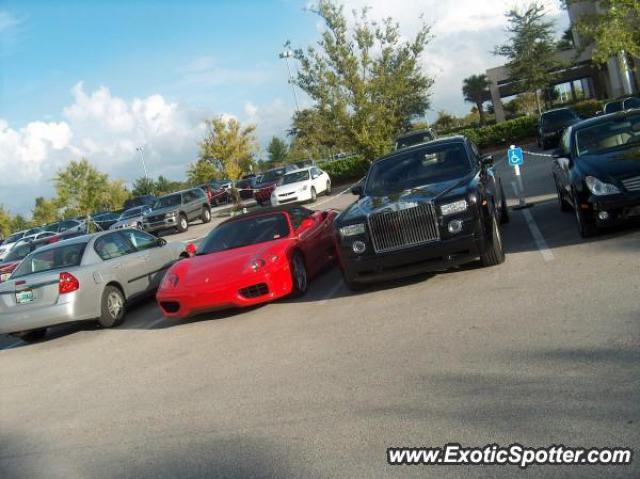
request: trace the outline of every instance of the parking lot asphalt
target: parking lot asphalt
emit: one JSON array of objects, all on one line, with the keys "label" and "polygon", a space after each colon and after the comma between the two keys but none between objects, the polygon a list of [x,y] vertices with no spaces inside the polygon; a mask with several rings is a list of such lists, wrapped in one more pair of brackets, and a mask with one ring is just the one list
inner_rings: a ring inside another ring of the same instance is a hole
[{"label": "parking lot asphalt", "polygon": [[[640,477],[639,461],[629,466],[536,466],[523,471],[514,466],[389,466],[386,462],[387,446],[441,446],[452,441],[468,446],[518,443],[529,446],[560,444],[586,447],[623,446],[637,449],[640,444],[640,323],[638,313],[638,261],[640,230],[637,226],[616,229],[588,240],[579,238],[573,215],[560,212],[550,174],[550,158],[528,157],[523,169],[527,199],[536,205],[527,211],[511,211],[511,222],[502,228],[508,260],[492,269],[472,265],[446,273],[382,284],[357,294],[349,292],[335,267],[315,280],[305,298],[281,300],[261,307],[211,314],[185,321],[165,320],[152,300],[133,307],[122,327],[105,331],[90,323],[54,327],[45,341],[29,345],[10,337],[0,337],[0,478],[218,477],[223,478],[346,477],[513,478],[627,478]],[[188,241],[205,235],[215,223],[191,227],[186,234],[168,236],[169,241]],[[343,208],[354,200],[350,194],[318,199],[319,207]],[[501,158],[497,168],[513,206],[513,174]]]}]

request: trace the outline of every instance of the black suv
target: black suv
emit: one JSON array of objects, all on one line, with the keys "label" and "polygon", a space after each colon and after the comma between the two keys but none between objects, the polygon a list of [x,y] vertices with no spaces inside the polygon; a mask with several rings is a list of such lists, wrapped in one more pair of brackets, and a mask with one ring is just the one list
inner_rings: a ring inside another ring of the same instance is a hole
[{"label": "black suv", "polygon": [[433,129],[427,128],[428,129],[423,129],[411,131],[401,135],[396,138],[395,146],[395,150],[399,150],[434,140],[437,137]]},{"label": "black suv", "polygon": [[560,108],[543,112],[538,121],[537,136],[537,145],[543,149],[547,149],[558,145],[561,137],[565,129],[570,126],[577,123],[581,120],[575,111],[569,108]]},{"label": "black suv", "polygon": [[356,289],[363,284],[428,272],[442,271],[458,265],[480,259],[483,266],[497,265],[505,260],[499,224],[508,221],[508,210],[501,182],[494,174],[492,156],[481,157],[476,146],[465,137],[455,136],[400,150],[377,160],[372,164],[363,185],[353,186],[352,192],[361,198],[340,214],[335,221],[338,257],[345,281],[351,289]]},{"label": "black suv", "polygon": [[143,229],[150,233],[157,233],[164,230],[175,229],[179,232],[184,232],[188,230],[189,223],[200,218],[204,224],[211,222],[211,208],[207,197],[204,191],[200,187],[187,190],[174,193],[158,198],[153,205],[152,209],[147,215],[143,217]]}]

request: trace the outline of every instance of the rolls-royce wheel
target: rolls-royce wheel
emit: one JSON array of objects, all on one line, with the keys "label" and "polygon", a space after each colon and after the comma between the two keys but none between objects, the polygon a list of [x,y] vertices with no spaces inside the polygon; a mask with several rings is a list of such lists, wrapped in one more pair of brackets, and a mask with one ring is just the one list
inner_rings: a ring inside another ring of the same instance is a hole
[{"label": "rolls-royce wheel", "polygon": [[121,290],[114,286],[109,285],[105,287],[102,297],[101,310],[101,315],[97,322],[104,328],[112,328],[120,325],[124,320],[126,309],[126,302],[123,294]]},{"label": "rolls-royce wheel", "polygon": [[47,328],[43,328],[39,329],[29,331],[17,333],[13,334],[13,336],[22,340],[27,343],[31,343],[36,342],[41,340],[45,337],[47,332]]},{"label": "rolls-royce wheel", "polygon": [[292,290],[292,296],[297,297],[303,296],[308,291],[309,280],[303,256],[299,252],[295,252],[291,260],[290,267],[292,278],[293,287]]},{"label": "rolls-royce wheel", "polygon": [[203,209],[201,216],[201,219],[203,223],[209,223],[211,220],[211,213],[210,208],[209,208],[205,206]]},{"label": "rolls-royce wheel", "polygon": [[491,241],[485,253],[481,255],[480,259],[481,259],[482,266],[486,267],[493,266],[503,263],[505,261],[505,257],[501,235],[498,223],[495,217],[492,219],[491,230]]}]

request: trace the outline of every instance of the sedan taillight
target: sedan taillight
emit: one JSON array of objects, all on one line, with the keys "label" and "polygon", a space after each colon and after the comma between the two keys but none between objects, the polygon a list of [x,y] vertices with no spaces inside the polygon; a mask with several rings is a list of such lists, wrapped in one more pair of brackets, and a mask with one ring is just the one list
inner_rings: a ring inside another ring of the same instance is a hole
[{"label": "sedan taillight", "polygon": [[77,278],[70,273],[62,272],[59,276],[59,294],[61,295],[70,293],[75,291],[79,289],[80,284]]}]

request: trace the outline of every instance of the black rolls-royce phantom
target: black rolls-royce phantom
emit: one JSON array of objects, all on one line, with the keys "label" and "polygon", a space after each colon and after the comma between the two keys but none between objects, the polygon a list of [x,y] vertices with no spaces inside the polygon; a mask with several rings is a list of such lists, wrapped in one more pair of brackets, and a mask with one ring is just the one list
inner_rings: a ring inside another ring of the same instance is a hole
[{"label": "black rolls-royce phantom", "polygon": [[443,270],[480,259],[483,266],[497,265],[505,260],[499,224],[508,221],[507,205],[500,179],[493,172],[493,157],[487,156],[481,157],[476,147],[465,137],[457,136],[437,140],[394,152],[373,162],[364,182],[352,188],[353,193],[359,195],[360,199],[339,215],[335,220],[338,257],[345,281],[350,288],[356,289],[366,283]]}]

